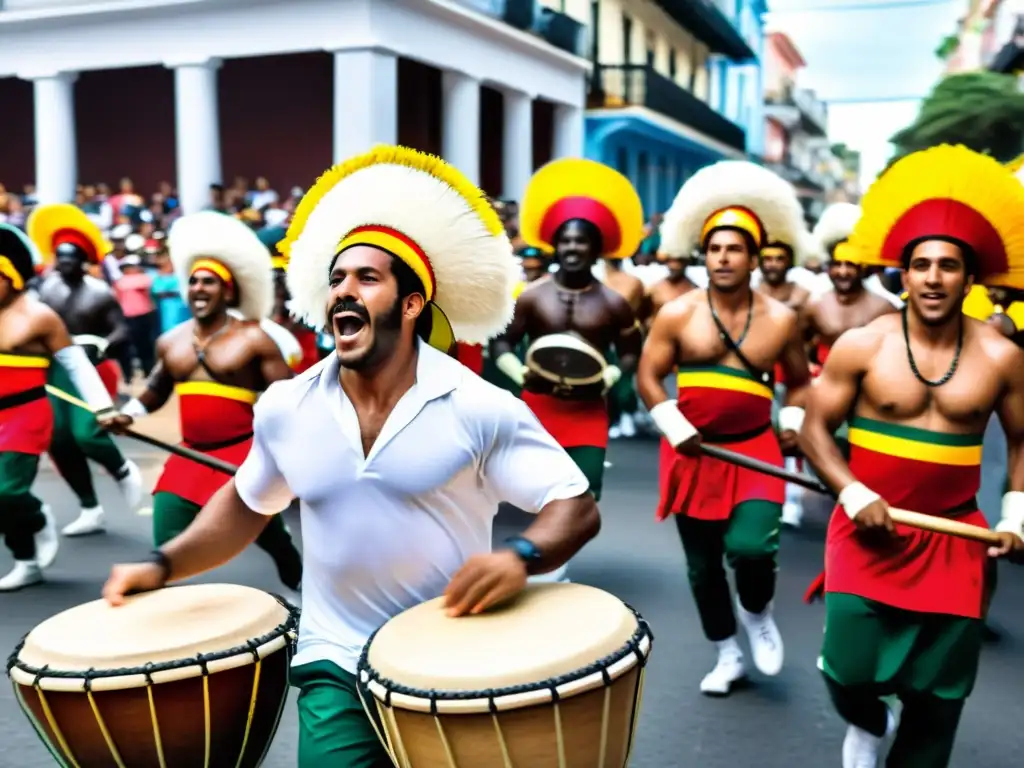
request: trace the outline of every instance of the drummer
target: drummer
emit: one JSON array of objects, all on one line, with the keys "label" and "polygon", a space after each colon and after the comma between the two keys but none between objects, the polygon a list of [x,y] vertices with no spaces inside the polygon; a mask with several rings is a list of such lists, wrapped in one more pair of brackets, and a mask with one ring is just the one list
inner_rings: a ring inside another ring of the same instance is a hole
[{"label": "drummer", "polygon": [[[948,766],[963,705],[975,684],[986,599],[986,551],[977,543],[893,524],[888,505],[988,527],[977,506],[984,431],[993,412],[999,416],[1008,439],[1011,489],[1004,497],[998,530],[1003,544],[988,550],[988,557],[1024,558],[1024,353],[995,329],[962,314],[962,305],[974,279],[996,285],[1024,285],[1024,188],[996,161],[962,147],[940,146],[901,158],[863,197],[863,214],[850,239],[851,252],[869,265],[902,267],[908,303],[900,314],[886,315],[837,339],[811,396],[799,441],[817,472],[839,495],[827,536],[825,585],[826,623],[821,665],[834,706],[849,725],[843,747],[844,768],[876,767],[886,738],[897,732],[888,757],[889,765]],[[840,453],[832,434],[850,413],[850,461]],[[903,704],[899,725],[880,695],[898,695]]]},{"label": "drummer", "polygon": [[[518,399],[478,377],[447,355],[456,338],[479,344],[503,328],[511,317],[516,263],[501,223],[480,192],[460,172],[435,157],[404,148],[384,146],[328,170],[302,200],[282,247],[290,256],[288,279],[295,314],[312,325],[332,329],[337,350],[300,376],[272,385],[256,406],[254,445],[236,477],[215,494],[193,524],[145,563],[115,566],[103,594],[117,605],[129,589],[152,589],[211,570],[240,553],[296,495],[300,500],[304,548],[303,609],[292,680],[299,688],[299,765],[303,768],[377,768],[391,765],[358,698],[355,675],[358,657],[371,634],[390,618],[423,601],[445,594],[451,615],[477,613],[520,592],[530,575],[557,569],[597,533],[601,521],[585,477]],[[524,534],[491,553],[491,528],[496,506],[503,499],[538,516]]]},{"label": "drummer", "polygon": [[[532,246],[554,250],[558,267],[550,279],[534,282],[518,297],[513,321],[504,334],[493,340],[489,350],[498,367],[524,388],[522,396],[545,429],[569,452],[589,481],[594,497],[600,499],[610,423],[605,394],[624,376],[632,376],[640,353],[641,336],[635,313],[623,297],[597,279],[592,270],[599,257],[622,259],[630,256],[638,249],[643,233],[642,205],[629,180],[606,165],[583,159],[561,159],[547,164],[531,178],[520,207],[521,236]],[[573,388],[557,385],[529,370],[513,351],[525,337],[530,343],[555,334],[571,335],[570,347],[581,339],[592,347],[597,357],[605,357],[614,349],[619,365],[606,365],[598,385]]]},{"label": "drummer", "polygon": [[[735,573],[739,618],[746,631],[756,667],[765,675],[778,675],[783,663],[783,644],[772,613],[784,482],[699,454],[699,441],[720,444],[731,451],[782,467],[784,458],[771,423],[774,365],[781,362],[787,385],[787,403],[778,416],[782,445],[792,453],[803,416],[801,404],[810,375],[796,311],[750,287],[750,279],[761,247],[768,242],[794,243],[804,227],[802,210],[793,187],[770,171],[748,162],[724,161],[698,171],[682,188],[661,225],[662,250],[679,257],[699,248],[705,252],[709,281],[708,290],[695,290],[664,306],[656,317],[642,355],[638,377],[640,393],[662,435],[661,494],[657,520],[674,517],[686,557],[689,578],[706,637],[717,646],[717,664],[699,685],[706,695],[727,695],[746,672],[723,560],[728,560]],[[669,399],[663,380],[678,367],[678,399]]]}]

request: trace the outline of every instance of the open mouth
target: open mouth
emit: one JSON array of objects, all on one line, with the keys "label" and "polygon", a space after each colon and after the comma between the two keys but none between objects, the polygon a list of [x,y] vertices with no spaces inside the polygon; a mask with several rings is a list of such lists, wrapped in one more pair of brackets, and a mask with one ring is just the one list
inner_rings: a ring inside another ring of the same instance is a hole
[{"label": "open mouth", "polygon": [[937,293],[926,293],[922,295],[922,299],[928,301],[940,301],[945,298],[945,294]]},{"label": "open mouth", "polygon": [[366,322],[357,314],[349,312],[343,312],[334,315],[333,322],[338,335],[343,339],[349,339],[355,337],[366,326]]},{"label": "open mouth", "polygon": [[202,296],[197,296],[192,299],[192,304],[195,309],[204,309],[209,305],[209,301],[208,297]]}]

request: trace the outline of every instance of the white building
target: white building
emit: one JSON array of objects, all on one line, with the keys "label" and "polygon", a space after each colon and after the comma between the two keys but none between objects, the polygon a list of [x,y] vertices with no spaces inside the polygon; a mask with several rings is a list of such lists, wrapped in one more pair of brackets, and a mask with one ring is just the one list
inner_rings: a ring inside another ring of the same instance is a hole
[{"label": "white building", "polygon": [[[480,184],[481,164],[497,160],[481,150],[481,88],[501,91],[500,188],[486,191],[518,199],[539,158],[582,155],[587,61],[483,12],[479,2],[439,0],[0,0],[0,77],[32,82],[33,115],[17,115],[5,109],[5,122],[34,119],[34,147],[0,147],[0,178],[34,148],[34,178],[40,202],[71,201],[79,176],[79,162],[91,139],[76,134],[76,114],[81,121],[84,105],[74,105],[80,73],[160,66],[173,72],[174,149],[177,186],[185,210],[196,210],[207,203],[210,184],[223,181],[221,117],[226,99],[218,93],[220,65],[237,59],[318,52],[333,59],[332,90],[312,98],[334,104],[330,140],[334,162],[379,144],[400,140],[399,65],[403,59],[440,70],[440,153]],[[549,105],[551,129],[546,137],[535,137],[533,112],[537,100]],[[146,110],[146,100],[126,93],[126,109]],[[278,144],[266,149],[287,154],[289,147]],[[302,125],[294,127],[295,142],[302,142]],[[118,115],[107,116],[115,128]],[[275,119],[271,106],[266,120]]]}]

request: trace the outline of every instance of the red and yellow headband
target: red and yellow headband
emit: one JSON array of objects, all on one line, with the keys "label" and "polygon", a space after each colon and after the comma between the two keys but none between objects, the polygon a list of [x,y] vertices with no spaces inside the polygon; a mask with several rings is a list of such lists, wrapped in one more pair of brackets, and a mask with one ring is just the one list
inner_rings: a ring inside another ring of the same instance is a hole
[{"label": "red and yellow headband", "polygon": [[336,250],[336,254],[356,245],[368,245],[384,250],[394,255],[412,269],[422,283],[426,292],[425,298],[429,302],[433,301],[436,291],[436,279],[428,257],[418,244],[397,230],[379,225],[368,225],[355,228],[342,239]]},{"label": "red and yellow headband", "polygon": [[209,258],[196,259],[190,270],[190,276],[195,274],[200,271],[207,271],[212,273],[222,280],[226,285],[233,285],[234,281],[233,277],[229,269],[219,261]]},{"label": "red and yellow headband", "polygon": [[701,232],[700,242],[702,248],[706,246],[706,241],[714,229],[727,228],[737,229],[749,235],[752,239],[756,248],[761,249],[766,238],[763,226],[757,216],[747,208],[741,207],[728,207],[717,211],[707,218]]},{"label": "red and yellow headband", "polygon": [[16,291],[21,291],[25,285],[23,277],[15,267],[12,261],[6,256],[0,255],[0,274],[10,280],[12,284],[12,288]]}]

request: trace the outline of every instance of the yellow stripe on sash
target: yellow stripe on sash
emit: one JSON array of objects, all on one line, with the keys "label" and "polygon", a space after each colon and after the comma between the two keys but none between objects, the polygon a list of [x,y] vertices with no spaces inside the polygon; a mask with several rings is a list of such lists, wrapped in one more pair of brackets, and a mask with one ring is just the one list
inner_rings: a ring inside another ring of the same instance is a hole
[{"label": "yellow stripe on sash", "polygon": [[734,375],[717,371],[679,371],[677,378],[677,384],[680,389],[687,388],[704,388],[728,390],[745,393],[765,398],[770,400],[774,399],[774,391],[759,381],[741,375]]},{"label": "yellow stripe on sash", "polygon": [[179,396],[200,395],[228,399],[252,405],[256,403],[259,393],[247,389],[221,384],[216,382],[198,381],[189,381],[176,384],[175,390]]},{"label": "yellow stripe on sash", "polygon": [[34,368],[47,369],[50,365],[50,361],[47,357],[0,353],[0,367],[19,368]]},{"label": "yellow stripe on sash", "polygon": [[848,436],[850,444],[873,452],[894,457],[945,465],[971,467],[980,465],[982,460],[982,445],[955,446],[923,442],[906,438],[881,434],[877,432],[851,427]]}]

